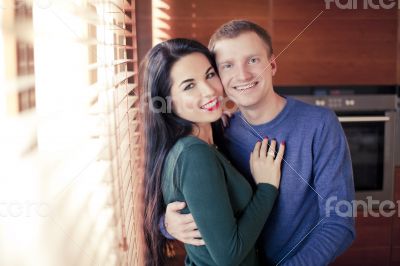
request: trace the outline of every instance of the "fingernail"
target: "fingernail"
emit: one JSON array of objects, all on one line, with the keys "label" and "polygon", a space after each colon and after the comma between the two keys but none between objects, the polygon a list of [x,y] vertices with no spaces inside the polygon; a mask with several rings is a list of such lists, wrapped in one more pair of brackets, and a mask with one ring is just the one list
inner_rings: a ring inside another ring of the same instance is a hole
[{"label": "fingernail", "polygon": [[282,145],[286,145],[286,141],[282,141],[281,143]]}]

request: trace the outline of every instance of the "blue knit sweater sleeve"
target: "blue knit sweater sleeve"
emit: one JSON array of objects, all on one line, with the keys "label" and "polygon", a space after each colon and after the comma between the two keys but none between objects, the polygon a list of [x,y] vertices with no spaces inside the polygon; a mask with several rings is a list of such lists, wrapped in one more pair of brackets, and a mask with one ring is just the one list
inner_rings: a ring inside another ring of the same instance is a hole
[{"label": "blue knit sweater sleeve", "polygon": [[313,171],[315,175],[314,184],[314,188],[318,195],[319,212],[320,216],[319,222],[299,244],[295,248],[292,254],[287,259],[283,258],[281,265],[289,266],[296,265],[326,265],[331,262],[348,248],[355,238],[354,219],[352,216],[351,201],[354,200],[354,187],[350,155],[348,145],[342,128],[337,118],[332,111],[323,112],[322,120],[315,137],[315,141],[313,147]]}]

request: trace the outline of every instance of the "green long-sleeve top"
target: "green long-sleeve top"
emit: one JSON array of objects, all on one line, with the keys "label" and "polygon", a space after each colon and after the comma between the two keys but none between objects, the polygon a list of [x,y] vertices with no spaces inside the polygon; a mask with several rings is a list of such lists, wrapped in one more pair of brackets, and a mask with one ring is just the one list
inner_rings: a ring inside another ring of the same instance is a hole
[{"label": "green long-sleeve top", "polygon": [[181,213],[191,213],[206,244],[205,246],[196,246],[184,244],[187,254],[185,265],[259,265],[255,247],[255,243],[270,212],[278,192],[274,186],[267,184],[258,184],[255,193],[245,179],[229,162],[226,158],[213,147],[193,136],[188,136],[177,141],[168,154],[164,165],[162,177],[162,188],[165,204],[176,201],[185,201],[188,205]]}]

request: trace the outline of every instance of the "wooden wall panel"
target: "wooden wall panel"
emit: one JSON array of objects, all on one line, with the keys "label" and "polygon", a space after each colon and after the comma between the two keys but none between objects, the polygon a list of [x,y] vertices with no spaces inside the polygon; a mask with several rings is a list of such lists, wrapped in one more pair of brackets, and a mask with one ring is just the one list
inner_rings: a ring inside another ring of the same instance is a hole
[{"label": "wooden wall panel", "polygon": [[[397,37],[398,27],[398,10],[394,8],[388,10],[382,9],[376,10],[372,9],[340,10],[332,2],[330,10],[325,8],[325,1],[315,0],[304,1],[290,0],[269,1],[257,0],[238,1],[224,0],[219,1],[205,0],[164,0],[166,7],[163,11],[169,16],[164,20],[171,28],[165,31],[170,38],[179,37],[194,38],[207,45],[209,38],[216,28],[225,22],[234,19],[242,18],[251,20],[266,28],[272,35],[276,55],[280,54],[277,60],[278,64],[278,71],[273,83],[277,85],[358,85],[395,84],[400,81],[400,70],[397,64],[399,42]],[[311,25],[288,47],[293,40],[320,12],[324,13]]]},{"label": "wooden wall panel", "polygon": [[271,28],[271,7],[270,9],[271,0],[257,0],[237,1],[223,0],[219,1],[205,0],[194,0],[190,1],[184,0],[164,0],[165,4],[169,7],[164,11],[171,17],[166,21],[170,26],[170,30],[166,31],[171,38],[179,37],[192,38],[196,39],[207,45],[210,37],[215,30],[221,25],[229,20],[242,18],[256,22],[266,28]]},{"label": "wooden wall panel", "polygon": [[292,0],[273,1],[273,33],[275,49],[275,54],[279,54],[322,10],[322,15],[311,24],[287,50],[278,57],[278,70],[274,83],[278,85],[338,85],[355,84],[359,85],[370,84],[396,84],[396,78],[397,10],[371,10],[338,10],[333,4],[329,10],[325,10],[325,1],[311,0],[310,4]]}]

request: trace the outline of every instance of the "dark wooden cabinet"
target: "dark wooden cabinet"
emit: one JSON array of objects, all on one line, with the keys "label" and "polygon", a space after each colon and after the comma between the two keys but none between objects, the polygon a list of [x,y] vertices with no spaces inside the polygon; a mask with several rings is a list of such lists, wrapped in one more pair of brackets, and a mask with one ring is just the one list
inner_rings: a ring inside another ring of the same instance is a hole
[{"label": "dark wooden cabinet", "polygon": [[385,265],[396,266],[400,266],[400,219],[399,215],[400,191],[400,167],[397,167],[395,173],[395,181],[394,198],[396,202],[395,214],[390,217],[363,217],[359,211],[356,221],[356,227],[357,235],[356,239],[350,248],[332,264],[336,266],[353,265],[362,265],[381,266]]},{"label": "dark wooden cabinet", "polygon": [[390,257],[391,253],[392,231],[392,217],[381,217],[377,218],[369,216],[364,218],[362,212],[358,212],[356,220],[356,238],[349,250],[348,250],[338,258],[336,260],[332,265],[338,266],[351,265],[373,265],[378,266],[390,265],[391,259]]},{"label": "dark wooden cabinet", "polygon": [[400,266],[400,215],[399,211],[400,207],[399,208],[400,200],[400,167],[397,167],[395,173],[395,199],[397,202],[397,216],[396,214],[393,220],[392,235],[392,252],[391,254],[392,262],[391,266]]},{"label": "dark wooden cabinet", "polygon": [[395,84],[400,84],[400,8],[397,12],[397,57],[396,55],[397,61],[397,83]]}]

